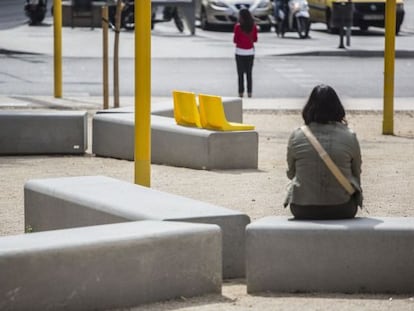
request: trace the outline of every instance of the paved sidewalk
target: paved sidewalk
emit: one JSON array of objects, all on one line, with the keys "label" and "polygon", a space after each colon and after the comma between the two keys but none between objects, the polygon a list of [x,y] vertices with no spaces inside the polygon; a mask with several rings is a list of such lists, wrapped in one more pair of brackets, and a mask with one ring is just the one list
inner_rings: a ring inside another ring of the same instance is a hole
[{"label": "paved sidewalk", "polygon": [[[52,96],[12,96],[0,95],[0,110],[11,109],[60,109],[85,110],[94,111],[103,109],[102,101],[102,97],[66,97],[59,99]],[[307,98],[243,98],[243,110],[275,110],[284,111],[301,110]],[[342,98],[345,109],[348,111],[383,111],[383,98]],[[394,99],[394,111],[414,111],[414,98],[400,98],[398,97]],[[170,102],[172,106],[172,97],[153,97],[151,104],[154,108],[160,103]],[[120,97],[121,107],[130,106],[134,105],[134,97]]]},{"label": "paved sidewalk", "polygon": [[[282,207],[287,182],[285,156],[287,139],[292,129],[302,123],[299,113],[288,113],[301,110],[307,98],[244,98],[244,109],[253,112],[244,114],[246,122],[255,124],[260,134],[259,170],[212,171],[196,170],[159,165],[152,165],[152,188],[189,197],[247,213],[253,220],[270,215],[289,215],[289,211]],[[342,98],[346,110],[362,112],[349,115],[351,126],[358,134],[363,152],[363,183],[366,205],[372,216],[413,216],[414,163],[411,158],[414,152],[413,125],[414,98],[394,98],[395,110],[411,112],[396,114],[396,135],[381,135],[381,115],[375,111],[382,111],[382,98]],[[223,294],[181,299],[133,308],[134,311],[154,311],[189,310],[206,311],[233,310],[237,311],[254,310],[268,311],[281,310],[334,310],[353,311],[358,310],[397,311],[414,309],[414,297],[406,295],[396,295],[292,294],[273,294],[247,295],[243,279],[224,283]],[[28,179],[64,176],[91,175],[101,174],[128,181],[133,181],[134,162],[96,157],[89,152],[84,156],[0,156],[0,186],[2,190],[0,198],[0,235],[23,233],[24,224],[24,204],[23,185]],[[281,54],[310,53],[321,55],[377,55],[383,52],[384,39],[383,35],[368,36],[360,35],[352,37],[352,46],[346,49],[337,49],[338,38],[315,29],[311,33],[312,38],[308,40],[299,40],[295,38],[279,39],[272,33],[262,34],[272,40],[260,45],[260,56]],[[197,31],[196,36],[191,36],[187,33],[178,34],[160,23],[152,33],[152,57],[227,57],[232,54],[233,46],[224,44],[232,33],[219,40],[214,32]],[[53,109],[87,110],[90,117],[97,110],[102,109],[102,97],[68,96],[58,100],[52,96],[10,96],[4,89],[0,95],[0,110]],[[12,51],[53,55],[53,29],[49,19],[44,27],[30,27],[26,25],[10,30],[0,32],[0,54]],[[101,57],[101,30],[63,28],[63,57]],[[397,56],[414,57],[414,29],[408,31],[403,28],[404,32],[396,40]],[[133,34],[123,32],[120,57],[133,57]],[[152,106],[165,102],[172,102],[172,97],[152,97]],[[134,97],[121,97],[121,107],[134,105]],[[191,46],[191,50],[184,50],[180,44],[170,45],[172,38]],[[272,110],[272,113],[254,113],[253,110]],[[215,47],[213,56],[210,48],[212,43]],[[364,209],[359,216],[368,216]]]},{"label": "paved sidewalk", "polygon": [[[291,130],[301,124],[302,120],[299,113],[273,111],[264,113],[249,112],[244,114],[245,122],[255,124],[259,133],[259,168],[255,170],[206,171],[161,165],[151,165],[151,187],[158,190],[176,194],[240,211],[249,215],[253,220],[272,215],[290,215],[289,210],[282,207],[288,180],[286,176],[286,145]],[[414,173],[414,162],[412,156],[414,152],[413,113],[397,113],[395,117],[396,135],[381,135],[381,114],[374,112],[361,112],[347,115],[350,125],[357,132],[363,154],[363,166],[362,177],[366,209],[359,211],[359,216],[387,216],[410,217],[414,215],[413,199]],[[309,293],[280,294],[264,293],[253,295],[246,294],[245,280],[238,279],[224,282],[222,294],[179,299],[131,308],[130,311],[164,311],[179,310],[194,311],[299,310],[386,311],[414,310],[414,297],[407,295],[327,294]],[[35,156],[0,156],[0,235],[6,235],[24,233],[24,183],[31,179],[72,176],[102,175],[133,182],[134,162],[94,156],[89,148],[84,156],[39,155]],[[90,115],[101,106],[101,99],[93,97],[56,99],[49,97],[14,97],[0,96],[0,106],[7,109],[61,109],[87,109]],[[302,99],[245,99],[245,106],[255,107],[274,106],[280,103],[301,106]],[[133,104],[133,98],[122,98],[122,104]],[[153,98],[154,105],[170,98]]]},{"label": "paved sidewalk", "polygon": [[[382,56],[384,48],[384,37],[382,29],[374,29],[369,35],[356,31],[351,40],[351,46],[344,49],[338,49],[339,37],[325,33],[325,25],[312,23],[311,39],[303,40],[298,39],[296,33],[288,33],[285,39],[277,38],[274,32],[266,33],[261,33],[260,48],[257,49],[257,57],[280,55],[308,54],[322,56],[331,55],[354,56]],[[175,28],[167,23],[158,24],[152,32],[151,41],[152,58],[227,58],[232,57],[234,48],[231,42],[232,32],[197,31],[194,37],[188,32],[178,33]],[[48,17],[43,26],[35,27],[24,25],[14,28],[0,31],[0,54],[10,54],[12,58],[15,53],[39,53],[47,55],[53,55],[53,19]],[[3,91],[3,95],[0,95],[0,109],[11,108],[59,108],[100,109],[102,102],[101,98],[67,96],[63,99],[55,99],[51,96],[21,97],[16,96],[11,97]],[[62,27],[62,57],[102,57],[102,29],[76,28]],[[244,109],[301,109],[305,98],[286,98],[268,99],[254,98],[244,100]],[[411,23],[404,24],[401,35],[396,37],[396,57],[414,57],[414,28],[411,32]],[[383,105],[382,98],[342,98],[347,110],[381,110]],[[134,58],[134,33],[123,31],[121,35],[120,50],[119,54],[121,58]],[[412,110],[414,104],[412,98],[395,98],[395,110]],[[121,105],[133,105],[134,99],[129,97],[121,99]],[[114,33],[110,32],[110,47],[113,47]],[[153,105],[164,99],[153,98]],[[112,58],[113,49],[109,48],[109,53]]]}]

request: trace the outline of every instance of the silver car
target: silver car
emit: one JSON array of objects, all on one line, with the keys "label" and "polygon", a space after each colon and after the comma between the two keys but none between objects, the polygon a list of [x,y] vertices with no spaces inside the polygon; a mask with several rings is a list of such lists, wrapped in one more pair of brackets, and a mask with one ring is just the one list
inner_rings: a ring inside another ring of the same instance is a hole
[{"label": "silver car", "polygon": [[196,17],[200,20],[201,28],[204,29],[208,29],[212,26],[230,26],[235,24],[238,19],[238,12],[242,7],[249,9],[255,19],[256,24],[259,26],[261,31],[270,31],[272,24],[271,18],[272,12],[272,4],[270,0],[196,0]]}]

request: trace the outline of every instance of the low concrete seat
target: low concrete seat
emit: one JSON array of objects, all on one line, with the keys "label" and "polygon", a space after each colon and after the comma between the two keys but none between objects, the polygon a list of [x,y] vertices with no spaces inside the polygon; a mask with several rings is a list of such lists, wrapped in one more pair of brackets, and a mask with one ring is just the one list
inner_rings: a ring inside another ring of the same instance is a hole
[{"label": "low concrete seat", "polygon": [[103,176],[82,176],[74,177],[29,180],[24,187],[25,225],[36,231],[59,229],[138,220],[161,220],[216,224],[221,227],[223,239],[223,275],[227,278],[243,277],[245,273],[245,227],[250,221],[248,216],[240,212],[191,199],[159,191],[127,182]]},{"label": "low concrete seat", "polygon": [[246,265],[247,289],[249,293],[270,291],[275,292],[328,292],[351,293],[414,293],[414,217],[394,217],[360,218],[345,220],[319,221],[303,221],[293,220],[286,217],[267,217],[254,222],[246,227]]},{"label": "low concrete seat", "polygon": [[87,111],[0,111],[0,154],[4,155],[29,154],[84,154],[87,148]]},{"label": "low concrete seat", "polygon": [[[233,122],[243,122],[243,103],[241,98],[233,97],[222,97],[222,101],[225,113],[227,119]],[[169,100],[158,102],[151,104],[151,114],[154,115],[164,116],[174,118],[174,106],[173,101]],[[124,107],[107,109],[98,111],[98,113],[134,113],[136,107],[132,106],[126,106]]]},{"label": "low concrete seat", "polygon": [[189,297],[204,294],[221,292],[221,235],[219,226],[173,222],[142,221],[123,223],[0,237],[0,269],[1,273],[0,290],[0,310],[103,310],[130,307],[145,303],[181,297]]},{"label": "low concrete seat", "polygon": [[[256,169],[258,165],[258,133],[254,131],[222,132],[188,127],[177,125],[173,118],[151,115],[151,162],[155,164],[162,164],[197,169]],[[93,125],[92,151],[96,156],[110,157],[129,160],[134,160],[134,113],[98,113],[93,118]]]}]

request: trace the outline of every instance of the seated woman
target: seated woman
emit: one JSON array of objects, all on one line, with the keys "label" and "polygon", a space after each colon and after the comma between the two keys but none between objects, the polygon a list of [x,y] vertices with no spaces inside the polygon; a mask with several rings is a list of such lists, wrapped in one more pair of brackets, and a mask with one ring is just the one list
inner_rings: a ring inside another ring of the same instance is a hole
[{"label": "seated woman", "polygon": [[348,128],[344,109],[339,98],[334,89],[326,85],[318,85],[313,89],[307,102],[302,112],[304,122],[346,178],[356,190],[355,195],[350,195],[334,176],[322,159],[301,128],[294,130],[289,139],[287,151],[287,161],[288,165],[287,176],[291,180],[284,206],[290,205],[290,210],[296,219],[337,219],[352,218],[356,215],[358,206],[362,206],[362,192],[360,184],[361,164],[360,146],[355,133]]}]

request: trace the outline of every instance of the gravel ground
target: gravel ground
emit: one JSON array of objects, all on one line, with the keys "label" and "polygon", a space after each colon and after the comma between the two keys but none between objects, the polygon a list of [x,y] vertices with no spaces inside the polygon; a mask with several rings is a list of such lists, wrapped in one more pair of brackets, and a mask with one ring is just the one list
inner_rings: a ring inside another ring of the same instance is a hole
[{"label": "gravel ground", "polygon": [[[252,220],[271,215],[289,215],[289,211],[282,207],[286,187],[288,180],[285,174],[286,166],[286,146],[289,134],[293,129],[301,124],[300,114],[296,112],[275,111],[271,112],[257,111],[247,111],[244,115],[244,122],[255,124],[259,133],[259,168],[255,170],[207,171],[156,165],[152,165],[151,188],[190,197],[247,213]],[[382,125],[382,114],[374,112],[355,112],[348,114],[349,125],[356,132],[361,144],[363,161],[362,184],[364,192],[366,209],[359,211],[359,216],[414,216],[414,162],[412,158],[414,154],[414,113],[410,112],[395,113],[394,121],[395,135],[381,135]],[[224,281],[222,294],[190,298],[183,297],[177,300],[141,306],[130,310],[262,310],[414,310],[414,296],[318,294],[299,294],[285,295],[266,293],[255,295],[246,295],[246,287],[243,279]],[[24,233],[24,214],[23,185],[28,179],[39,178],[87,175],[105,175],[133,182],[134,162],[96,157],[90,153],[90,146],[86,155],[81,156],[0,156],[0,236]]]}]

